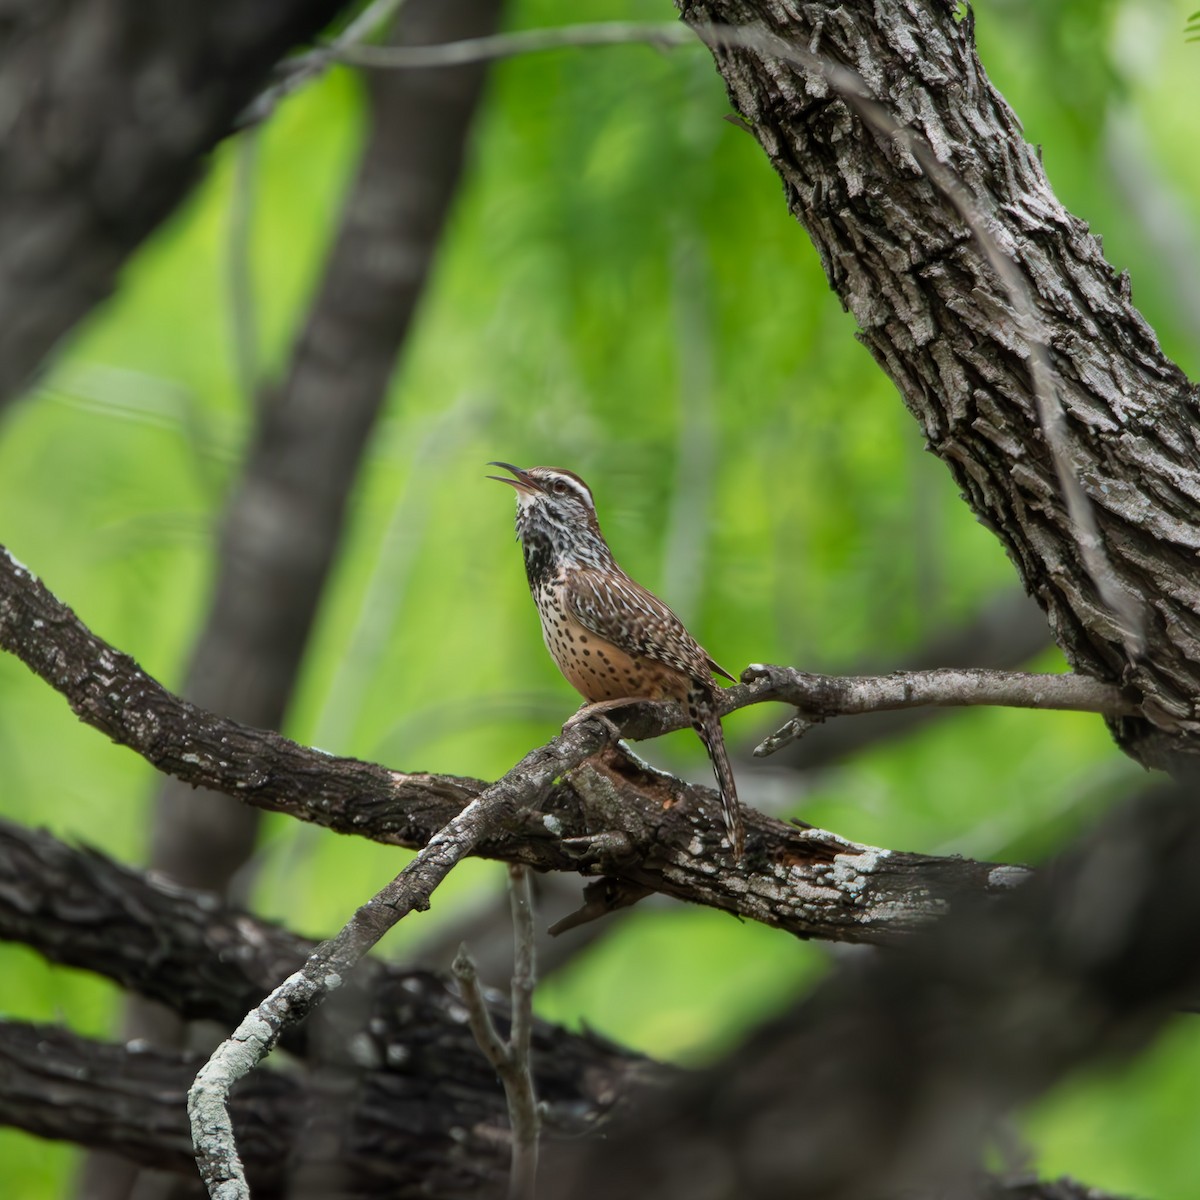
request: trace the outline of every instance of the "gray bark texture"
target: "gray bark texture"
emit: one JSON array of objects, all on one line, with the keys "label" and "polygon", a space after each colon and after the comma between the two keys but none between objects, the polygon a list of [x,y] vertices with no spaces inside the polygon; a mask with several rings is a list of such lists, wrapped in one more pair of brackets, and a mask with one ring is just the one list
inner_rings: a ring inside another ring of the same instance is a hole
[{"label": "gray bark texture", "polygon": [[[654,1063],[595,1038],[534,1021],[532,1065],[544,1111],[549,1158],[542,1182],[549,1196],[781,1196],[805,1178],[815,1198],[884,1171],[909,1146],[925,1151],[910,1161],[945,1175],[944,1142],[929,1143],[930,1127],[954,1130],[961,1187],[949,1194],[916,1180],[907,1200],[950,1194],[970,1200],[1108,1200],[1103,1193],[1070,1182],[980,1175],[968,1150],[992,1106],[1035,1089],[1097,1045],[1125,1049],[1137,1044],[1195,984],[1197,962],[1175,952],[1180,926],[1193,919],[1198,901],[1195,874],[1175,869],[1193,853],[1200,832],[1191,809],[1160,798],[1114,822],[1089,849],[1001,904],[969,912],[906,955],[851,962],[797,1010],[765,1028],[718,1066],[692,1075]],[[255,1196],[500,1196],[507,1176],[507,1120],[502,1088],[471,1035],[460,996],[444,978],[367,959],[324,1008],[283,1036],[294,1066],[285,1073],[259,1068],[241,1084],[232,1102],[239,1143]],[[0,938],[26,943],[55,962],[98,973],[185,1016],[235,1024],[262,993],[301,964],[314,943],[215,900],[11,824],[0,823]],[[0,1121],[45,1136],[106,1148],[184,1181],[196,1178],[183,1101],[200,1061],[193,1056],[97,1043],[60,1029],[0,1021]],[[1094,912],[1098,888],[1107,896],[1109,924],[1082,950],[1071,918],[1046,922],[1049,901],[1069,901],[1061,910]],[[1171,887],[1156,889],[1143,855],[1171,870]],[[486,997],[499,1030],[509,1025],[505,1001]],[[1013,1024],[1010,1005],[1019,999],[1029,1020]]]},{"label": "gray bark texture", "polygon": [[266,83],[274,66],[294,44],[313,39],[344,5],[344,0],[159,0],[19,0],[5,5],[0,41],[0,108],[6,114],[0,140],[0,409],[15,398],[66,332],[113,289],[117,272],[130,253],[188,193],[209,150],[231,130],[240,112]]},{"label": "gray bark texture", "polygon": [[631,1120],[616,1122],[603,1143],[548,1155],[542,1200],[593,1200],[614,1196],[693,1200],[696,1196],[764,1200],[800,1194],[806,1200],[906,1200],[918,1196],[980,1198],[993,1194],[977,1174],[984,1147],[1005,1114],[1053,1086],[1066,1072],[1096,1058],[1128,1055],[1140,1049],[1200,983],[1200,872],[1200,811],[1188,786],[1123,807],[1097,832],[1005,899],[964,907],[901,952],[852,957],[792,1010],[756,1030],[736,1054],[640,1105]]},{"label": "gray bark texture", "polygon": [[1016,263],[1034,293],[1065,417],[1075,473],[1093,506],[1118,587],[1131,593],[1144,616],[1146,651],[1135,661],[1127,654],[1114,619],[1085,570],[1040,421],[1031,382],[1030,351],[1009,296],[953,206],[895,143],[866,128],[824,80],[755,50],[719,49],[713,53],[732,100],[782,178],[787,205],[812,238],[833,289],[859,325],[859,337],[892,380],[924,431],[929,449],[946,463],[974,512],[1001,540],[1029,590],[1047,612],[1056,639],[1076,669],[1125,686],[1142,703],[1144,716],[1112,723],[1121,747],[1147,765],[1169,766],[1200,751],[1200,582],[1194,562],[1200,543],[1200,460],[1197,455],[1198,390],[1165,355],[1130,300],[1129,284],[1104,259],[1099,239],[1054,196],[1036,150],[1025,142],[1018,119],[989,81],[974,50],[973,19],[951,0],[882,5],[860,0],[834,6],[790,0],[680,0],[684,20],[761,28],[855,70],[899,125],[914,128],[973,195],[994,240]]}]

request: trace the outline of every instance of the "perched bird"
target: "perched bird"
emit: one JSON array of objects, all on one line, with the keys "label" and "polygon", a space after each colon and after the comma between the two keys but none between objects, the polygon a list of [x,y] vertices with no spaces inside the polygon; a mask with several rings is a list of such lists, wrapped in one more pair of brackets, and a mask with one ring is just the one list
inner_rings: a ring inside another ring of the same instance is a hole
[{"label": "perched bird", "polygon": [[571,721],[637,701],[672,699],[681,703],[711,758],[720,794],[726,827],[735,858],[741,858],[744,847],[744,827],[718,712],[718,688],[712,673],[732,679],[705,651],[664,603],[629,577],[617,564],[602,534],[590,487],[572,471],[549,467],[519,468],[504,462],[492,462],[511,473],[512,477],[488,476],[513,486],[517,494],[516,530],[522,545],[528,583],[540,616],[544,642],[565,678],[588,702]]}]

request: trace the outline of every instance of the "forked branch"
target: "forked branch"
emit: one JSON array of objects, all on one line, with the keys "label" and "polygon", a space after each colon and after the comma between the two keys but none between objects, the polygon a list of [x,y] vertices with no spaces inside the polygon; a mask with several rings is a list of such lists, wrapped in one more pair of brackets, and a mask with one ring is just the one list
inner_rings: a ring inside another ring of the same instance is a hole
[{"label": "forked branch", "polygon": [[[250,1192],[236,1144],[228,1106],[230,1089],[273,1049],[284,1029],[304,1019],[327,993],[342,986],[348,973],[388,930],[411,911],[428,909],[430,896],[457,863],[470,854],[486,833],[493,832],[545,790],[559,774],[570,770],[603,748],[611,736],[603,721],[582,721],[546,746],[530,753],[454,817],[387,886],[359,909],[338,935],[318,947],[303,966],[251,1011],[199,1072],[188,1096],[188,1108],[200,1172],[214,1200],[249,1200]],[[525,1041],[525,1070],[528,1074],[529,1019],[524,1019],[521,1034]]]},{"label": "forked branch", "polygon": [[510,1035],[504,1040],[496,1029],[478,978],[477,968],[465,945],[461,947],[452,968],[460,987],[475,1040],[503,1083],[512,1135],[509,1200],[533,1200],[537,1174],[540,1116],[531,1062],[532,1000],[535,983],[535,938],[531,881],[528,867],[510,866],[508,876],[514,934],[514,963],[512,981]]}]

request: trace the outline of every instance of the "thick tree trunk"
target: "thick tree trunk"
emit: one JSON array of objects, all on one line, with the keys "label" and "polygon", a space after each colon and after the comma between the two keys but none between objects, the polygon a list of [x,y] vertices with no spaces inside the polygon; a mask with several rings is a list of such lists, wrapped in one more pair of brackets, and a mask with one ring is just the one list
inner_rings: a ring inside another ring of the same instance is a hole
[{"label": "thick tree trunk", "polygon": [[1131,686],[1142,695],[1146,719],[1123,719],[1113,727],[1123,748],[1147,764],[1168,765],[1179,755],[1200,754],[1200,578],[1194,566],[1200,539],[1200,473],[1197,389],[1165,355],[1085,224],[1068,213],[1052,192],[1036,151],[1024,141],[1017,118],[989,81],[972,45],[973,20],[952,0],[882,5],[860,0],[834,6],[792,0],[680,0],[684,20],[761,28],[855,70],[898,123],[916,129],[975,197],[993,238],[1028,279],[1046,335],[1078,479],[1092,503],[1117,582],[1135,598],[1145,624],[1146,652],[1131,662],[1111,613],[1081,562],[1079,538],[1066,509],[1031,387],[1030,350],[1007,292],[953,206],[896,143],[868,129],[822,78],[755,50],[719,49],[714,56],[732,99],[783,180],[787,205],[812,237],[832,286],[859,325],[859,337],[891,378],[978,516],[1002,541],[1027,587],[1046,611],[1058,642],[1076,669]]}]

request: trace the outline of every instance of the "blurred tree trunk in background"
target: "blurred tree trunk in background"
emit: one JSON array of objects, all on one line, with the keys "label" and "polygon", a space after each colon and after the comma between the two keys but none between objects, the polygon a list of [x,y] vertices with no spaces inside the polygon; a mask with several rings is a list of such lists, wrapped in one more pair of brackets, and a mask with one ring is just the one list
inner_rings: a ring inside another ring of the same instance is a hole
[{"label": "blurred tree trunk in background", "polygon": [[[191,701],[258,727],[281,728],[323,591],[342,537],[347,504],[396,362],[429,274],[462,168],[470,125],[484,81],[483,67],[447,70],[384,73],[368,78],[370,134],[323,280],[281,386],[267,386],[242,473],[223,520],[211,609],[193,652],[183,692]],[[235,801],[167,782],[159,794],[150,865],[187,885],[222,892],[253,848],[258,815]],[[503,0],[415,0],[404,8],[398,36],[406,42],[439,42],[480,35],[494,29]]]},{"label": "blurred tree trunk in background", "polygon": [[[461,176],[471,123],[485,80],[484,66],[367,76],[369,132],[364,152],[320,286],[281,385],[264,384],[256,406],[257,424],[222,523],[213,598],[181,691],[193,702],[258,727],[282,728],[325,585],[343,535],[347,505],[397,360],[433,264],[441,232]],[[222,894],[253,851],[261,813],[235,800],[167,779],[157,796],[149,865],[183,884]],[[413,0],[402,9],[394,40],[431,44],[482,35],[494,30],[504,0]],[[133,1001],[124,1034],[160,1045],[177,1045],[179,1022],[164,1009]],[[116,1199],[129,1191],[113,1158],[102,1155],[81,1176],[80,1196]]]},{"label": "blurred tree trunk in background", "polygon": [[6,118],[0,152],[0,408],[13,401],[71,328],[111,291],[124,259],[154,230],[195,183],[206,154],[230,132],[238,116],[259,92],[282,56],[298,43],[312,41],[345,4],[345,0],[272,0],[247,6],[239,0],[118,0],[103,5],[72,0],[18,0],[6,6],[0,44],[0,86]]}]

